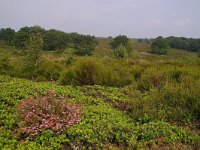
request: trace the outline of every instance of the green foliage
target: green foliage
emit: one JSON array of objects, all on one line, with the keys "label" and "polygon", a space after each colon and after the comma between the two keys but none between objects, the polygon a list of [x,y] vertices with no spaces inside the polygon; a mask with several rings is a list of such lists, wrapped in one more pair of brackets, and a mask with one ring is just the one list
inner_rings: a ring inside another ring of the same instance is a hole
[{"label": "green foliage", "polygon": [[4,150],[9,149],[15,149],[16,143],[17,145],[17,141],[13,136],[11,130],[5,129],[4,127],[0,127],[0,149]]},{"label": "green foliage", "polygon": [[[122,88],[117,88],[98,86],[82,87],[60,86],[50,83],[38,83],[6,76],[0,76],[0,89],[1,87],[0,98],[1,102],[0,107],[0,122],[1,126],[0,135],[0,149],[62,149],[64,148],[71,149],[75,148],[80,149],[87,149],[91,148],[96,149],[103,149],[109,144],[118,146],[122,145],[121,149],[134,148],[145,148],[150,145],[153,146],[161,144],[168,145],[172,145],[175,143],[180,143],[184,145],[190,144],[193,147],[197,145],[200,137],[182,128],[160,121],[152,122],[152,116],[149,116],[149,113],[139,117],[138,122],[134,121],[130,116],[125,114],[126,112],[119,109],[115,109],[117,103],[125,104],[130,97],[131,92],[127,94],[128,90],[127,87]],[[58,135],[49,130],[45,130],[38,136],[32,140],[25,140],[23,136],[20,136],[18,124],[21,120],[16,113],[16,107],[22,99],[26,99],[27,97],[41,95],[50,89],[54,89],[59,96],[63,94],[69,97],[69,101],[75,103],[84,104],[83,111],[80,122],[73,126],[69,127],[65,134]],[[140,105],[135,104],[136,108],[139,109]],[[135,109],[132,113],[133,113],[139,110]],[[135,92],[134,97],[138,97]],[[148,96],[152,98],[152,94]]]},{"label": "green foliage", "polygon": [[120,36],[115,37],[111,43],[111,45],[115,50],[118,46],[122,45],[126,47],[128,44],[129,40],[127,36],[123,35],[118,35]]},{"label": "green foliage", "polygon": [[44,76],[43,77],[48,81],[57,81],[59,79],[60,75],[61,72],[63,67],[58,63],[52,62],[44,62],[46,61],[42,62],[36,71],[36,75],[35,76],[37,79],[38,75]]},{"label": "green foliage", "polygon": [[130,84],[132,81],[131,77],[131,73],[124,68],[125,65],[119,64],[121,63],[116,63],[115,65],[109,64],[110,65],[105,65],[105,64],[107,60],[105,60],[105,62],[95,58],[94,58],[85,57],[80,59],[72,66],[63,73],[60,79],[60,83],[64,85],[74,84],[75,85],[92,85],[96,84],[101,85],[118,86],[122,86]]},{"label": "green foliage", "polygon": [[121,44],[117,47],[116,48],[114,51],[114,54],[116,58],[123,58],[127,57],[127,51],[126,47]]},{"label": "green foliage", "polygon": [[85,145],[92,146],[97,146],[101,145],[105,143],[116,143],[120,144],[125,143],[127,144],[130,138],[133,126],[129,122],[130,120],[124,116],[123,115],[123,114],[117,111],[106,105],[98,105],[96,106],[89,106],[84,108],[83,112],[84,112],[81,120],[82,120],[79,124],[72,127],[67,131],[67,133],[72,141],[76,141],[77,143],[81,143]]},{"label": "green foliage", "polygon": [[31,36],[35,33],[42,33],[42,34],[44,33],[44,29],[39,26],[27,27],[28,26],[21,28],[16,34],[14,41],[15,47],[18,49],[25,49],[25,51],[28,47],[31,39]]},{"label": "green foliage", "polygon": [[15,30],[14,30],[10,28],[4,28],[6,29],[3,28],[1,29],[0,30],[0,41],[3,41],[9,43],[7,44],[11,44],[13,41],[15,37]]},{"label": "green foliage", "polygon": [[52,29],[47,31],[46,31],[44,35],[44,49],[47,50],[53,51],[64,52],[64,50],[66,47],[69,41],[69,39],[68,35],[64,32]]},{"label": "green foliage", "polygon": [[[199,130],[198,125],[200,113],[200,91],[199,93],[200,81],[199,58],[196,53],[170,49],[168,55],[159,56],[148,52],[150,45],[130,40],[129,43],[134,51],[134,56],[129,55],[128,59],[118,59],[112,58],[113,51],[109,45],[110,39],[98,38],[100,44],[94,51],[96,56],[88,57],[80,57],[68,52],[60,54],[43,50],[39,54],[40,58],[37,67],[33,67],[26,70],[25,52],[15,50],[10,46],[0,43],[0,73],[10,76],[0,76],[0,149],[105,149],[111,148],[126,149],[194,149],[199,146]],[[59,134],[47,129],[30,140],[24,139],[27,137],[20,129],[19,123],[23,120],[18,115],[16,111],[17,106],[25,99],[32,97],[44,97],[46,92],[54,89],[57,95],[65,95],[69,103],[83,105],[83,108],[80,122]],[[32,35],[37,35],[37,33],[32,31],[26,44],[27,53],[29,45],[33,50],[39,47],[42,36],[38,39],[32,39],[32,43],[37,43],[34,49],[35,44],[30,44]],[[67,35],[69,36],[69,42],[67,46],[74,47],[74,40],[79,34],[72,33]],[[34,82],[29,80],[14,78],[15,77],[26,78],[38,81],[51,81],[49,82]],[[64,85],[69,86],[61,86],[57,85],[58,79]],[[83,84],[89,84],[92,86],[86,86]]]},{"label": "green foliage", "polygon": [[200,48],[200,39],[196,39],[181,37],[176,37],[170,36],[172,37],[167,37],[166,39],[169,44],[171,48],[181,49],[189,51],[198,52],[198,51]]},{"label": "green foliage", "polygon": [[71,56],[67,58],[66,63],[68,65],[74,64],[72,63],[75,61],[74,57],[71,57]]},{"label": "green foliage", "polygon": [[0,70],[1,74],[8,74],[9,71],[10,73],[13,69],[13,67],[10,63],[10,61],[8,57],[8,56],[6,56],[1,59],[0,60]]},{"label": "green foliage", "polygon": [[26,63],[27,67],[33,67],[38,65],[38,60],[39,62],[41,50],[43,46],[43,38],[42,33],[35,31],[30,37],[30,39],[27,47],[28,49],[28,51],[26,53]]},{"label": "green foliage", "polygon": [[69,143],[69,139],[67,138],[65,134],[60,135],[58,136],[54,134],[51,130],[47,130],[42,132],[41,136],[40,136],[36,138],[32,141],[27,141],[19,145],[17,145],[17,149],[22,150],[26,149],[30,150],[35,149],[33,150],[39,149],[44,150],[48,149],[49,150],[62,149],[66,146],[65,145]]},{"label": "green foliage", "polygon": [[169,46],[166,40],[161,37],[159,37],[155,39],[151,45],[151,49],[153,53],[160,54],[160,55],[167,54],[169,47]]},{"label": "green foliage", "polygon": [[133,135],[132,139],[130,140],[129,147],[133,149],[142,148],[142,147],[144,148],[147,146],[149,146],[153,148],[153,145],[160,144],[166,144],[178,142],[183,143],[191,143],[191,141],[197,141],[195,140],[200,138],[197,135],[195,136],[178,127],[174,126],[171,126],[170,124],[162,122],[150,122],[150,123],[137,126],[138,127],[134,128]]},{"label": "green foliage", "polygon": [[81,59],[76,63],[75,67],[72,68],[65,73],[64,74],[61,80],[61,83],[64,84],[65,84],[68,82],[68,84],[72,83],[70,84],[76,83],[82,85],[93,85],[98,82],[99,76],[101,76],[101,64],[93,59],[91,58],[86,57]]},{"label": "green foliage", "polygon": [[135,86],[131,88],[134,94],[137,95],[133,100],[128,101],[128,108],[130,115],[134,118],[138,118],[142,115],[146,113],[152,118],[158,120],[162,119],[168,121],[175,120],[179,122],[189,122],[193,120],[198,120],[199,110],[198,112],[199,102],[200,96],[198,92],[199,82],[199,72],[197,67],[190,68],[180,67],[179,68],[170,66],[164,66],[158,65],[145,70],[142,74]]},{"label": "green foliage", "polygon": [[75,51],[74,53],[77,55],[81,55],[82,56],[87,55],[89,56],[93,54],[94,49],[97,44],[97,42],[94,36],[86,35],[78,35],[73,39]]}]

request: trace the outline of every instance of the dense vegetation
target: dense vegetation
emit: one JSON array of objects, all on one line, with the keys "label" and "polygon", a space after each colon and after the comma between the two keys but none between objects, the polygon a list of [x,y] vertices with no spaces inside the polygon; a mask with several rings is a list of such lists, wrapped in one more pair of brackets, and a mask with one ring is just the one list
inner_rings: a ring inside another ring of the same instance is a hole
[{"label": "dense vegetation", "polygon": [[75,53],[79,55],[91,55],[97,43],[94,36],[78,34],[79,33],[67,33],[57,30],[53,29],[47,30],[44,29],[39,26],[28,27],[26,26],[27,27],[22,27],[19,31],[15,32],[16,31],[10,28],[3,29],[3,27],[0,31],[0,41],[6,42],[7,44],[11,44],[15,46],[18,50],[23,50],[21,49],[27,50],[29,45],[30,39],[35,34],[41,34],[43,43],[42,48],[44,50],[52,51],[63,52],[64,50],[67,46],[72,47],[76,49]]},{"label": "dense vegetation", "polygon": [[164,37],[159,37],[155,39],[146,39],[148,38],[142,39],[138,39],[138,42],[150,44],[154,42],[155,40],[159,38],[159,39],[163,39],[164,42],[168,44],[171,48],[178,49],[187,50],[185,51],[199,52],[200,50],[200,39],[198,38],[199,39],[189,38],[183,37],[179,37],[169,36],[171,37],[162,38]]},{"label": "dense vegetation", "polygon": [[[200,131],[199,127],[200,115],[200,58],[197,53],[173,49],[169,48],[165,38],[156,38],[151,46],[148,42],[138,42],[125,36],[121,35],[114,38],[97,38],[90,36],[82,35],[75,33],[66,33],[55,30],[46,30],[36,26],[34,27],[25,27],[21,29],[16,33],[14,38],[8,38],[8,41],[4,40],[0,43],[0,141],[0,149],[118,149],[198,149],[200,142]],[[168,49],[166,55],[157,55],[164,47]],[[158,51],[151,53],[151,48]],[[14,31],[9,29],[9,34]]]},{"label": "dense vegetation", "polygon": [[162,55],[163,54],[167,54],[168,52],[169,46],[167,42],[161,37],[156,38],[153,42],[152,41],[151,48],[153,53]]},{"label": "dense vegetation", "polygon": [[172,48],[181,49],[189,51],[198,52],[200,49],[200,39],[196,39],[181,37],[180,38],[176,37],[167,37],[166,39],[167,41],[171,47]]}]

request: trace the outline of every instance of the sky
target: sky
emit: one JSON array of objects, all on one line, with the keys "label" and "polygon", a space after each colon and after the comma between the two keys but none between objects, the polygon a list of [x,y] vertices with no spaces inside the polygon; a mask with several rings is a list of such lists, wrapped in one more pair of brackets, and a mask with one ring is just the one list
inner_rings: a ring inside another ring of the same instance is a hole
[{"label": "sky", "polygon": [[94,35],[100,37],[106,37],[110,36],[114,37],[121,34],[133,38],[153,38],[159,36],[180,36],[196,38],[200,38],[200,0],[0,0],[0,28],[5,28],[10,27],[18,31],[21,27],[38,25],[46,29],[55,29],[67,32],[78,32],[78,33]]}]

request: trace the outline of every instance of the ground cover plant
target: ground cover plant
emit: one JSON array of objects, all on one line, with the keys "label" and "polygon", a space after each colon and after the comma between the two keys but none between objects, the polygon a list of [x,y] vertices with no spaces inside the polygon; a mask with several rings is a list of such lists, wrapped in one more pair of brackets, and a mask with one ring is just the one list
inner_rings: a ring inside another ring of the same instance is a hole
[{"label": "ground cover plant", "polygon": [[[124,88],[117,88],[98,86],[75,87],[67,86],[60,86],[50,83],[39,83],[21,79],[13,78],[5,76],[0,76],[1,86],[2,91],[1,92],[1,130],[1,141],[0,145],[2,149],[30,149],[34,148],[49,149],[72,149],[76,147],[80,149],[98,148],[102,149],[107,147],[114,148],[121,147],[121,149],[133,148],[144,148],[157,146],[176,147],[176,143],[182,147],[193,148],[198,146],[199,137],[197,128],[188,130],[184,126],[181,127],[161,121],[152,120],[150,116],[147,114],[142,115],[142,113],[136,118],[133,117],[137,112],[132,111],[131,114],[120,108],[118,104],[125,104],[130,95],[124,94],[130,89]],[[63,132],[59,134],[54,132],[50,127],[31,139],[27,139],[27,137],[19,132],[21,130],[20,123],[22,120],[18,117],[17,108],[23,100],[31,96],[45,95],[45,93],[50,89],[54,89],[59,96],[63,94],[67,96],[70,103],[75,103],[83,106],[80,121],[76,125],[70,126]],[[140,111],[139,109],[135,111]]]}]

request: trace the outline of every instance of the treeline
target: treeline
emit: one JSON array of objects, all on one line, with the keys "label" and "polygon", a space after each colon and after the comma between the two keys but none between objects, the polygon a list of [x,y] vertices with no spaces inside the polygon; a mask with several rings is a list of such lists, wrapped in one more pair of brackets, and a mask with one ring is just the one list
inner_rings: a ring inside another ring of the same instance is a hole
[{"label": "treeline", "polygon": [[200,39],[187,38],[183,37],[177,37],[172,36],[165,38],[165,39],[171,48],[180,49],[186,50],[189,51],[196,52],[200,51]]},{"label": "treeline", "polygon": [[170,48],[186,50],[186,51],[199,52],[200,50],[200,39],[189,38],[181,37],[176,37],[172,36],[164,38],[161,36],[158,37],[154,39],[150,39],[146,38],[142,39],[138,39],[138,42],[144,43],[151,44],[155,42],[163,40],[162,41],[162,43],[167,43]]},{"label": "treeline", "polygon": [[65,32],[53,29],[47,30],[39,26],[28,27],[26,26],[27,27],[23,27],[18,31],[16,33],[16,31],[10,28],[2,28],[0,31],[0,41],[6,42],[6,43],[10,45],[14,45],[17,49],[23,50],[27,49],[30,44],[30,39],[38,35],[38,32],[42,38],[43,43],[42,48],[44,50],[63,52],[64,52],[65,48],[67,47],[71,47],[75,49],[75,53],[79,55],[91,55],[94,49],[97,44],[97,41],[94,36],[78,34],[79,33],[65,33]]}]

